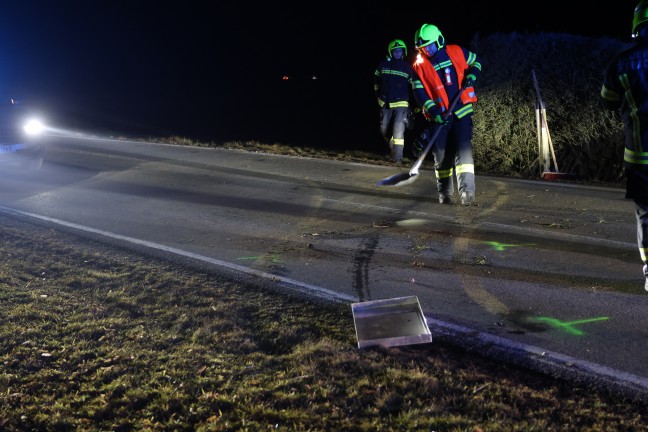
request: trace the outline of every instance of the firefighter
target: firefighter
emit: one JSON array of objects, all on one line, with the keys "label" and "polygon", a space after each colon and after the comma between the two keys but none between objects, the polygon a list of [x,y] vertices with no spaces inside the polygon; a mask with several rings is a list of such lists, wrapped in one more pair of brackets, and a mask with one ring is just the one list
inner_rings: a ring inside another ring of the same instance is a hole
[{"label": "firefighter", "polygon": [[408,124],[409,112],[409,101],[412,94],[412,87],[414,72],[410,63],[406,60],[407,48],[404,42],[399,39],[395,39],[388,43],[388,55],[378,64],[374,74],[374,90],[380,110],[380,132],[390,149],[391,159],[398,164],[402,163],[405,140],[405,131]]},{"label": "firefighter", "polygon": [[[415,34],[414,44],[419,53],[414,63],[413,67],[417,75],[414,82],[414,96],[418,104],[423,110],[423,115],[431,123],[418,139],[421,146],[425,147],[438,128],[443,128],[438,134],[431,150],[433,154],[439,200],[440,204],[452,204],[454,191],[453,178],[456,176],[461,205],[475,205],[475,178],[472,148],[473,125],[472,121],[473,105],[477,100],[473,87],[482,69],[475,53],[457,45],[447,45],[441,31],[433,24],[424,24]],[[452,111],[447,113],[450,103],[462,87],[464,90]]]},{"label": "firefighter", "polygon": [[645,280],[644,288],[648,292],[648,0],[641,0],[635,8],[632,29],[633,44],[628,48],[616,54],[611,60],[605,71],[601,93],[602,101],[606,108],[619,111],[623,120],[625,132],[624,164],[626,180],[626,198],[634,200],[637,225],[637,237],[640,256],[644,264],[643,269]]}]

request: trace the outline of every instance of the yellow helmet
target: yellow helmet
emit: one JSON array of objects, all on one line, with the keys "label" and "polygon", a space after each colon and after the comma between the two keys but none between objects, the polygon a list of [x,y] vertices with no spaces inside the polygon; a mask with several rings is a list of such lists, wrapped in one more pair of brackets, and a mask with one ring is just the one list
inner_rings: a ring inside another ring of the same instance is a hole
[{"label": "yellow helmet", "polygon": [[402,40],[398,39],[394,39],[389,43],[388,48],[388,53],[390,57],[392,57],[392,53],[394,49],[400,48],[404,50],[404,53],[406,57],[407,55],[407,48],[405,44]]},{"label": "yellow helmet", "polygon": [[633,23],[632,28],[632,38],[636,37],[638,34],[638,27],[642,24],[648,21],[648,0],[640,0],[634,11]]},{"label": "yellow helmet", "polygon": [[437,27],[431,24],[423,24],[420,29],[416,31],[414,39],[414,43],[417,50],[433,43],[437,43],[437,49],[441,49],[445,45],[445,41],[443,36],[440,31]]}]

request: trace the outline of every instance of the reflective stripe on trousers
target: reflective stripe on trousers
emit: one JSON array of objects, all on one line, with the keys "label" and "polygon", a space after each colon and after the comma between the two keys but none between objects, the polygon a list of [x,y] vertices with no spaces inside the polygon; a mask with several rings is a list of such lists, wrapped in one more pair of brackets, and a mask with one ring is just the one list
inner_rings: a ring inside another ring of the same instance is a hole
[{"label": "reflective stripe on trousers", "polygon": [[638,246],[640,254],[641,259],[644,263],[648,264],[648,205],[642,204],[635,200],[636,211],[635,211],[637,223],[637,236]]},{"label": "reflective stripe on trousers", "polygon": [[381,110],[380,117],[380,132],[386,142],[392,145],[404,145],[405,133],[408,116],[408,108],[400,107],[392,109],[390,108]]},{"label": "reflective stripe on trousers", "polygon": [[[434,157],[438,194],[450,196],[454,193],[453,173],[456,175],[459,192],[465,191],[475,193],[475,185],[474,164],[472,150],[472,138],[473,126],[471,117],[460,119],[453,117],[451,121],[443,127],[432,147],[431,151]],[[437,124],[435,128],[441,126]],[[432,130],[432,135],[436,130]]]}]

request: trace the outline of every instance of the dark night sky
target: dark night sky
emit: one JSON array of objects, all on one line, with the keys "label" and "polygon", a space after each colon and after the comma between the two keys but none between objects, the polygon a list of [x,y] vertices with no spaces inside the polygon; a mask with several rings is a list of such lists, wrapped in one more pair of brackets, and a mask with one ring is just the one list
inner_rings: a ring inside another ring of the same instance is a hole
[{"label": "dark night sky", "polygon": [[[412,50],[413,33],[425,22],[437,24],[448,42],[467,44],[474,33],[546,31],[588,35],[604,35],[628,40],[635,1],[616,1],[614,11],[586,2],[538,2],[535,11],[528,1],[517,11],[505,2],[446,2],[435,0],[415,11],[418,2],[378,2],[374,1],[310,3],[277,2],[253,5],[258,2],[95,0],[59,2],[27,0],[3,3],[0,7],[0,92],[12,95],[39,109],[45,117],[64,126],[159,136],[173,134],[208,140],[253,139],[278,142],[313,135],[323,137],[348,135],[369,117],[370,134],[377,134],[376,109],[372,94],[372,75],[377,61],[384,56],[389,40],[401,37]],[[282,74],[295,78],[288,83],[281,81]]]}]

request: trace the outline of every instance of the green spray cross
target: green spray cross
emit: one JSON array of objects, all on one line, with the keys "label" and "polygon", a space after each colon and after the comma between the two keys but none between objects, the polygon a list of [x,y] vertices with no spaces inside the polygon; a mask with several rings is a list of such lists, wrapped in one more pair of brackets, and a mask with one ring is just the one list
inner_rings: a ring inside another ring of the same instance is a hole
[{"label": "green spray cross", "polygon": [[585,334],[585,332],[575,327],[575,325],[588,323],[607,320],[610,318],[608,317],[602,317],[586,319],[579,320],[573,321],[562,321],[558,319],[549,317],[538,317],[534,318],[530,318],[529,321],[541,322],[545,323],[555,328],[563,330],[571,334],[580,336]]},{"label": "green spray cross", "polygon": [[528,246],[532,246],[535,244],[506,244],[494,241],[485,241],[483,242],[491,246],[496,250],[498,251],[502,251],[509,247]]}]

